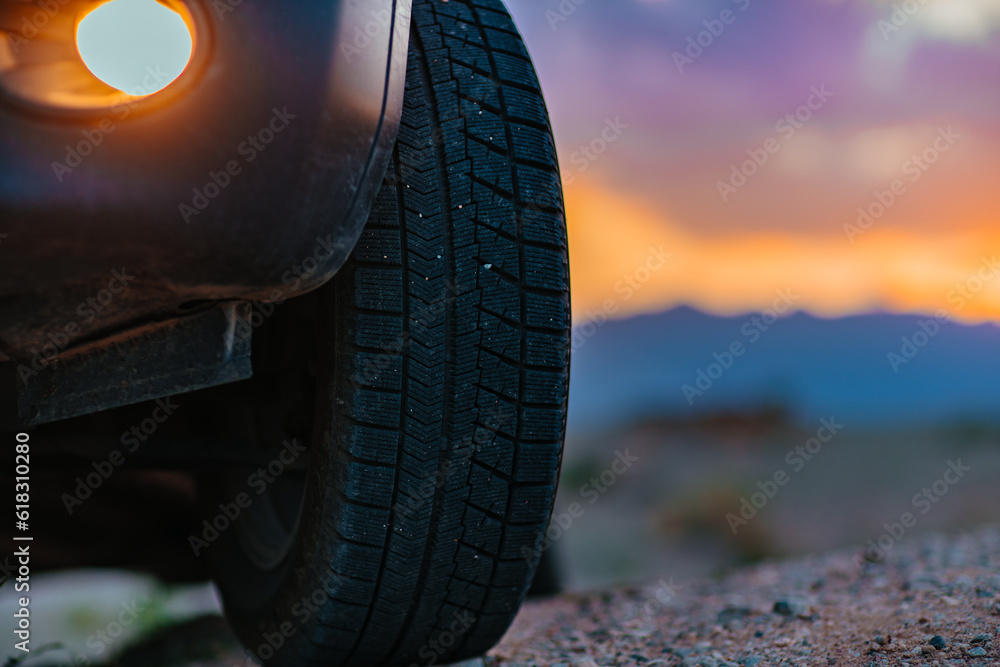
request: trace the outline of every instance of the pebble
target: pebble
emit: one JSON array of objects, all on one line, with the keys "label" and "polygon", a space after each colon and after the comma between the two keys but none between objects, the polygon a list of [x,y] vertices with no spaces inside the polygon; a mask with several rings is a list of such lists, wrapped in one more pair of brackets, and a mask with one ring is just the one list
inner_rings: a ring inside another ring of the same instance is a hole
[{"label": "pebble", "polygon": [[685,658],[681,663],[682,667],[721,667],[721,662],[717,659],[711,656],[696,656],[698,655]]},{"label": "pebble", "polygon": [[934,576],[927,574],[920,574],[909,580],[908,584],[910,590],[917,591],[938,590],[941,586],[941,582]]},{"label": "pebble", "polygon": [[929,640],[929,645],[940,651],[947,647],[947,641],[943,637],[939,635],[935,635]]},{"label": "pebble", "polygon": [[984,644],[989,643],[991,639],[989,635],[985,634],[978,634],[971,639],[970,643],[974,645],[977,644]]},{"label": "pebble", "polygon": [[763,657],[758,655],[754,655],[747,658],[744,663],[745,667],[755,667],[763,661]]},{"label": "pebble", "polygon": [[986,649],[980,646],[978,646],[968,650],[967,653],[969,656],[978,657],[986,655],[987,653]]},{"label": "pebble", "polygon": [[731,607],[720,611],[717,615],[717,623],[722,626],[727,628],[734,624],[739,624],[748,616],[752,613],[751,609],[744,607]]},{"label": "pebble", "polygon": [[775,602],[772,610],[773,612],[787,617],[805,614],[807,610],[806,606],[800,602],[789,600],[782,600]]}]

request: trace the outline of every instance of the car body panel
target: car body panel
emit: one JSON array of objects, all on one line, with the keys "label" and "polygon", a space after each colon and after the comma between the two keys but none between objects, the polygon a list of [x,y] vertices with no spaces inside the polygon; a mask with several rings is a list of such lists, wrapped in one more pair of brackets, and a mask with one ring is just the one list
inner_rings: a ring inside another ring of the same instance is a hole
[{"label": "car body panel", "polygon": [[[409,29],[410,0],[303,0],[288,3],[263,0],[189,0],[206,22],[198,47],[207,49],[200,71],[185,74],[161,94],[91,114],[51,115],[0,98],[0,355],[18,363],[19,380],[28,382],[59,359],[146,331],[152,323],[186,321],[187,315],[230,302],[281,302],[326,283],[346,260],[360,234],[395,140],[401,111]],[[121,371],[110,368],[93,382],[122,382]],[[200,388],[177,384],[170,392]]]},{"label": "car body panel", "polygon": [[[70,340],[60,350],[175,314],[199,301],[270,300],[277,289],[289,297],[324,284],[346,259],[361,229],[395,135],[401,106],[409,7],[403,0],[307,0],[291,3],[244,0],[222,14],[208,6],[212,32],[208,65],[188,89],[161,107],[121,106],[90,118],[54,118],[0,104],[0,231],[6,235],[0,245],[0,349],[13,358],[29,358],[51,337]],[[354,46],[358,28],[370,40],[362,50]],[[123,290],[116,275],[132,276]],[[375,20],[378,29],[370,36],[364,28]]]}]

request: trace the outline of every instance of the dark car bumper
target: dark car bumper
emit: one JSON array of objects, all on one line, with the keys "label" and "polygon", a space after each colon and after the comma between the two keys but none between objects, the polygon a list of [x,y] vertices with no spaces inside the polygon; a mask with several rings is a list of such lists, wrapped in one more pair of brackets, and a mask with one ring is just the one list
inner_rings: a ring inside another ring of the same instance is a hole
[{"label": "dark car bumper", "polygon": [[59,358],[78,356],[101,343],[185,321],[195,314],[232,301],[282,301],[326,283],[347,258],[362,228],[396,134],[402,102],[409,20],[409,0],[309,0],[282,2],[224,0],[200,4],[210,33],[203,68],[163,103],[125,105],[85,117],[48,115],[8,103],[0,103],[0,352],[22,367],[41,372]]}]

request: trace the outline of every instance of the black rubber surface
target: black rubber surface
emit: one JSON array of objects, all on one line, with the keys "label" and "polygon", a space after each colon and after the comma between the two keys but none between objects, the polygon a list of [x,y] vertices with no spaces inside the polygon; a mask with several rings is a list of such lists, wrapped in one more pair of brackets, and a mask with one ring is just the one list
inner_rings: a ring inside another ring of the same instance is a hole
[{"label": "black rubber surface", "polygon": [[246,645],[270,665],[429,665],[483,654],[505,633],[530,584],[541,534],[546,530],[556,489],[566,417],[570,321],[565,224],[557,163],[548,118],[529,57],[502,3],[496,0],[415,0],[403,124],[394,157],[373,213],[349,263],[319,297],[326,314],[318,343],[336,352],[319,362],[320,389],[303,512],[288,563],[275,572],[257,572],[241,560],[233,540],[219,546],[217,571],[231,621]]}]

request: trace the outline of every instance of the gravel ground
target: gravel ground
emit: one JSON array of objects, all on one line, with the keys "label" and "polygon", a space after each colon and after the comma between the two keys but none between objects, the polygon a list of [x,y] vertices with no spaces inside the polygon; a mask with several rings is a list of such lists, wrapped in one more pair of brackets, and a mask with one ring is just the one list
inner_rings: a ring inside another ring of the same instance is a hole
[{"label": "gravel ground", "polygon": [[[859,550],[845,550],[820,556],[773,562],[735,570],[721,579],[660,580],[644,586],[622,587],[526,603],[503,642],[483,661],[469,661],[460,667],[558,667],[606,665],[705,667],[767,667],[779,665],[943,667],[1000,665],[1000,528],[983,528],[955,535],[925,535],[896,542],[881,562],[865,562]],[[243,667],[249,662],[219,617],[206,617],[167,629],[124,652],[113,667]]]},{"label": "gravel ground", "polygon": [[896,543],[881,562],[866,562],[857,550],[752,566],[712,581],[660,581],[651,585],[572,595],[526,605],[502,643],[491,654],[487,664],[508,667],[527,665],[678,665],[686,667],[801,665],[879,666],[884,665],[999,665],[1000,653],[1000,529],[986,528],[956,536],[929,535]]}]

